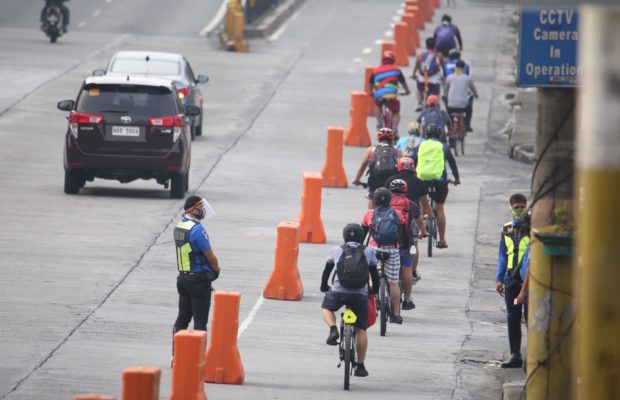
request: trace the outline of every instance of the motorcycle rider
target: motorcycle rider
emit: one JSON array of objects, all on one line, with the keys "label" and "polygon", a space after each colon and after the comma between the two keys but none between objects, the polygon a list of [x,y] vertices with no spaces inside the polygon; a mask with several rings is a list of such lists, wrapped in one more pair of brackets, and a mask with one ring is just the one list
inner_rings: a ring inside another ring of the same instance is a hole
[{"label": "motorcycle rider", "polygon": [[45,5],[41,11],[40,18],[41,23],[44,24],[45,14],[48,7],[54,6],[58,6],[61,12],[62,16],[62,29],[63,33],[67,33],[67,26],[69,25],[70,17],[70,12],[67,6],[63,3],[70,0],[45,0]]}]

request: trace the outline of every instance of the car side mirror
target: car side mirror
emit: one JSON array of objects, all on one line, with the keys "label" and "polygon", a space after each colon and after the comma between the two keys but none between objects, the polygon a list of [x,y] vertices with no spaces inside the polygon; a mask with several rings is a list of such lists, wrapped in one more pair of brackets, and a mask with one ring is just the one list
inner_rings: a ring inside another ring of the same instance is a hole
[{"label": "car side mirror", "polygon": [[103,69],[96,69],[92,71],[92,75],[95,76],[104,76],[106,73],[107,72]]},{"label": "car side mirror", "polygon": [[209,77],[206,75],[198,75],[196,81],[198,83],[205,83],[209,81]]},{"label": "car side mirror", "polygon": [[66,111],[72,111],[75,105],[75,101],[73,100],[63,100],[57,103],[57,107],[59,110]]},{"label": "car side mirror", "polygon": [[200,107],[193,105],[187,105],[185,106],[184,107],[184,114],[187,116],[196,116],[201,114],[201,111]]}]

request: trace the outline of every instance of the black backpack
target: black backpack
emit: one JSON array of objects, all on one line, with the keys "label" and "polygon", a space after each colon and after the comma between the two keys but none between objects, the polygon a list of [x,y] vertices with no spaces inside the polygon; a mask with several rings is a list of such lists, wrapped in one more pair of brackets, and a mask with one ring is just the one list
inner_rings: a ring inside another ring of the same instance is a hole
[{"label": "black backpack", "polygon": [[379,206],[374,209],[370,229],[370,233],[373,239],[380,245],[393,245],[398,244],[401,240],[401,225],[398,216],[393,208],[389,206]]},{"label": "black backpack", "polygon": [[364,251],[366,247],[363,244],[356,247],[351,247],[346,245],[341,246],[343,252],[336,264],[336,275],[337,273],[339,283],[346,288],[357,289],[365,287],[368,283],[369,267]]},{"label": "black backpack", "polygon": [[384,186],[386,179],[397,173],[397,163],[398,165],[397,153],[394,147],[389,144],[378,144],[373,150],[369,164],[369,176],[368,183],[371,190]]}]

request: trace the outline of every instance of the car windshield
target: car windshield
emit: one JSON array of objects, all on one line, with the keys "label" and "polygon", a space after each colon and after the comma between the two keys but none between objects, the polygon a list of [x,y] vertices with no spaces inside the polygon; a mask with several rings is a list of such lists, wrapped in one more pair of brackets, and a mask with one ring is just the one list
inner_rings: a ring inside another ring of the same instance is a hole
[{"label": "car windshield", "polygon": [[126,113],[135,115],[158,116],[174,115],[178,113],[175,104],[174,97],[168,88],[161,87],[122,85],[87,85],[83,89],[78,101],[77,111],[95,114],[104,113]]},{"label": "car windshield", "polygon": [[109,70],[110,72],[117,73],[139,74],[150,75],[164,75],[171,76],[180,75],[181,71],[180,69],[181,65],[178,61],[156,60],[152,60],[146,61],[146,59],[115,59]]}]

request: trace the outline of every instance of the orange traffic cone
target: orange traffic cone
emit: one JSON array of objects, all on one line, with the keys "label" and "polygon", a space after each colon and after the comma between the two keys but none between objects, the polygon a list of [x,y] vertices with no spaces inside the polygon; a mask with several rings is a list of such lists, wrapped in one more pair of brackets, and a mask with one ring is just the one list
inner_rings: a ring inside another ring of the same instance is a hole
[{"label": "orange traffic cone", "polygon": [[216,291],[213,297],[214,301],[214,309],[213,318],[211,324],[211,339],[205,356],[206,360],[204,382],[235,384],[242,384],[244,381],[244,372],[237,344],[237,337],[239,322],[239,315],[240,293],[232,292]]},{"label": "orange traffic cone", "polygon": [[343,144],[344,128],[331,126],[332,127],[328,127],[328,134],[326,150],[326,159],[321,172],[324,187],[332,187],[345,188],[348,186],[347,179],[343,164]]},{"label": "orange traffic cone", "polygon": [[122,389],[122,400],[159,400],[159,395],[161,371],[159,368],[149,367],[131,367],[126,369],[122,373],[122,378],[123,382]]},{"label": "orange traffic cone", "polygon": [[394,36],[395,48],[396,64],[402,66],[409,66],[408,53],[408,28],[406,24],[402,22],[396,22],[394,29]]},{"label": "orange traffic cone", "polygon": [[373,97],[371,94],[370,85],[370,79],[373,73],[374,67],[368,65],[365,69],[365,74],[364,91],[367,95],[367,116],[374,116],[374,112],[375,102]]},{"label": "orange traffic cone", "polygon": [[283,221],[278,224],[277,229],[277,242],[275,252],[275,260],[274,267],[265,287],[263,291],[263,297],[272,299],[285,300],[300,300],[303,296],[303,286],[297,266],[299,244],[299,224],[296,222]]},{"label": "orange traffic cone", "polygon": [[184,330],[177,332],[174,336],[174,356],[172,372],[172,385],[170,394],[168,400],[207,400],[203,380],[205,368],[205,359],[206,341],[207,335],[206,331]]},{"label": "orange traffic cone", "polygon": [[350,122],[345,132],[344,144],[348,146],[357,146],[366,147],[370,145],[371,143],[370,135],[367,126],[366,116],[367,110],[367,94],[363,92],[352,92],[351,97],[350,118]]},{"label": "orange traffic cone", "polygon": [[299,226],[299,242],[304,243],[326,243],[326,235],[320,214],[321,208],[322,183],[323,179],[320,173],[308,172],[304,172],[303,176],[302,197],[301,211],[298,218]]}]

